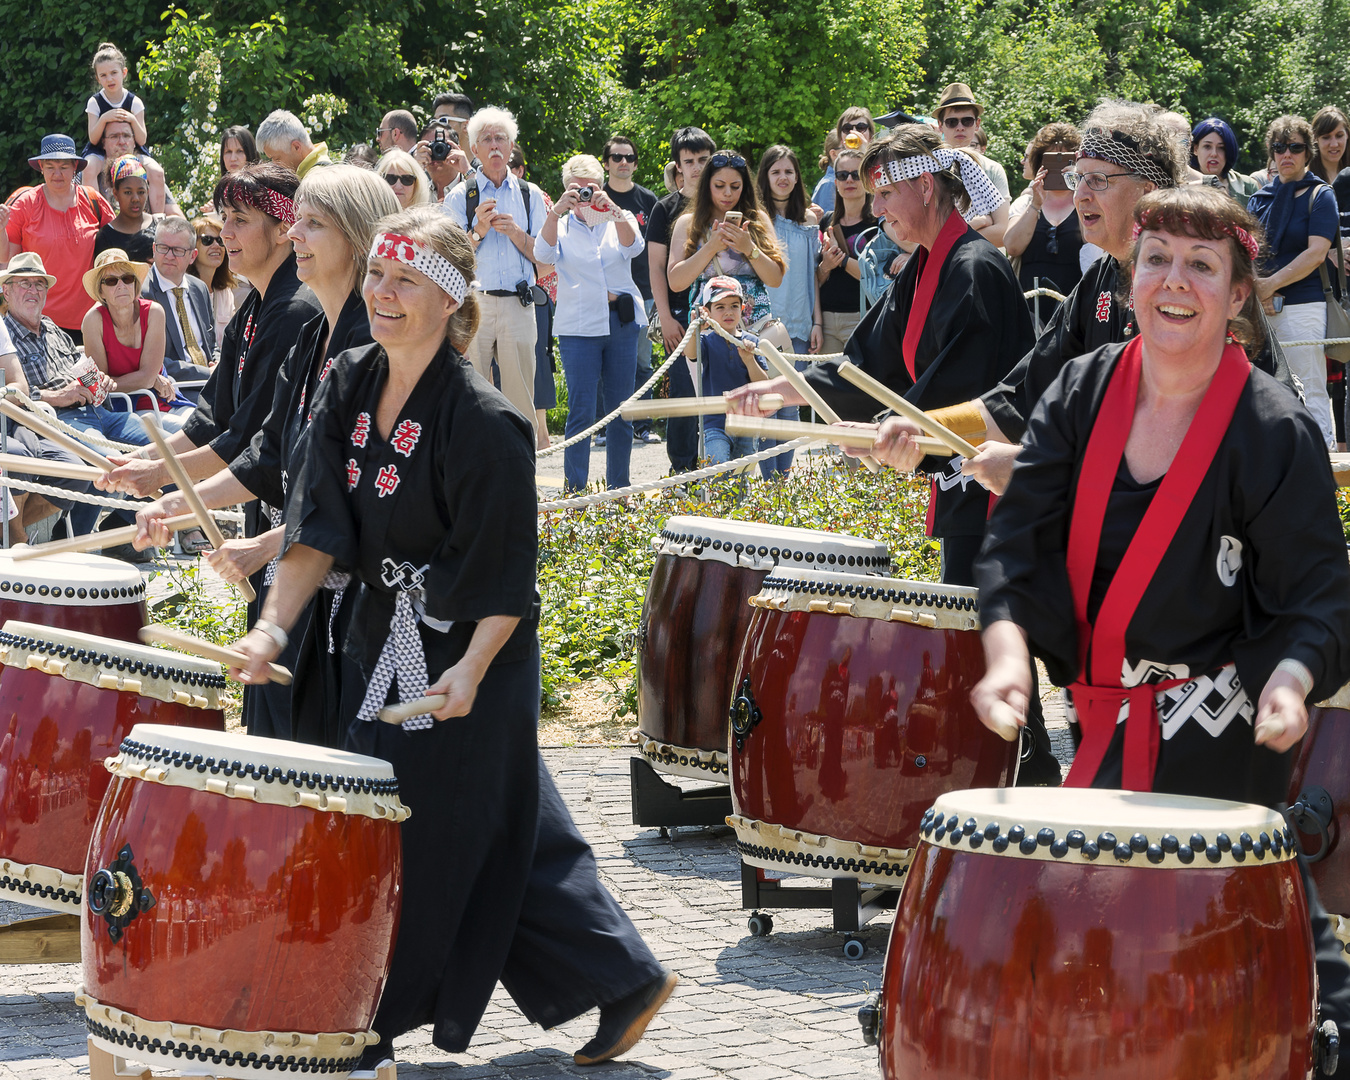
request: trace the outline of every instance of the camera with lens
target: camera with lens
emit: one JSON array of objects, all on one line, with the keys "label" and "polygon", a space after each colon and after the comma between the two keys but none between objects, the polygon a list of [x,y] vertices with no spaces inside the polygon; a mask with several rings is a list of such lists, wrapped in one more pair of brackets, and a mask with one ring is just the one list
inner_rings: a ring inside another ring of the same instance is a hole
[{"label": "camera with lens", "polygon": [[578,189],[577,194],[578,201],[582,203],[590,203],[596,190],[591,186],[587,185]]},{"label": "camera with lens", "polygon": [[437,130],[433,134],[433,139],[429,148],[431,160],[438,162],[443,162],[449,157],[453,147],[458,145],[459,141],[458,133],[449,126],[450,121],[449,117],[438,117],[434,122],[437,126]]}]

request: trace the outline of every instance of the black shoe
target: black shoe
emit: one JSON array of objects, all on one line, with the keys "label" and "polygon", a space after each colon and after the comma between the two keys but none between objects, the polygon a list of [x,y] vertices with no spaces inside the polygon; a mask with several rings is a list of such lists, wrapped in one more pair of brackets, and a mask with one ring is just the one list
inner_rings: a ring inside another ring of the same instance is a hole
[{"label": "black shoe", "polygon": [[375,1077],[380,1066],[393,1062],[391,1048],[381,1041],[366,1047],[350,1077],[354,1080],[363,1080],[367,1077]]},{"label": "black shoe", "polygon": [[145,564],[154,561],[158,550],[152,547],[137,551],[132,544],[123,544],[101,550],[101,555],[134,564]]},{"label": "black shoe", "polygon": [[669,997],[679,980],[675,974],[667,971],[637,991],[609,1005],[601,1007],[599,1025],[596,1036],[574,1054],[574,1063],[583,1066],[598,1064],[624,1053],[640,1041],[649,1023]]}]

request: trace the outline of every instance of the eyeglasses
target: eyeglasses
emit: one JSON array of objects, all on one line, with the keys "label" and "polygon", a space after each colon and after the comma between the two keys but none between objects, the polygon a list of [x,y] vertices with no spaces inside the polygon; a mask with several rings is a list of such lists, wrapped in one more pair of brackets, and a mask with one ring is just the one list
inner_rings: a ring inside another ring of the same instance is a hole
[{"label": "eyeglasses", "polygon": [[157,242],[152,246],[155,253],[162,255],[169,255],[176,258],[181,258],[186,256],[193,248],[173,246]]},{"label": "eyeglasses", "polygon": [[1271,150],[1274,155],[1280,155],[1289,152],[1295,154],[1301,154],[1307,152],[1308,146],[1306,142],[1275,142],[1271,144]]},{"label": "eyeglasses", "polygon": [[845,124],[841,124],[839,128],[841,133],[856,132],[865,132],[870,131],[871,125],[864,121],[856,121]]},{"label": "eyeglasses", "polygon": [[728,155],[724,153],[720,153],[712,156],[709,160],[709,164],[714,168],[723,168],[727,167],[740,168],[746,168],[746,161],[742,156],[735,154]]},{"label": "eyeglasses", "polygon": [[853,170],[839,171],[837,170],[835,175],[837,181],[845,181],[858,180],[862,177],[860,170]]},{"label": "eyeglasses", "polygon": [[206,246],[211,246],[218,245],[223,247],[223,240],[220,236],[209,234],[203,234],[198,237],[198,244]]},{"label": "eyeglasses", "polygon": [[389,132],[393,130],[392,128],[378,127],[374,132],[376,136]]},{"label": "eyeglasses", "polygon": [[18,289],[42,292],[47,290],[49,286],[45,278],[35,278],[13,277],[4,283]]},{"label": "eyeglasses", "polygon": [[959,117],[950,117],[944,118],[943,123],[946,128],[955,130],[959,127],[969,128],[974,126],[977,120],[974,116],[967,115]]},{"label": "eyeglasses", "polygon": [[101,286],[109,288],[116,286],[119,282],[128,285],[133,285],[137,283],[137,278],[135,274],[131,273],[125,273],[121,275],[113,275],[102,278],[100,282]]},{"label": "eyeglasses", "polygon": [[620,162],[636,163],[637,159],[636,153],[623,154],[619,153],[611,153],[608,160]]},{"label": "eyeglasses", "polygon": [[396,183],[400,183],[406,187],[413,187],[416,183],[416,176],[409,174],[405,174],[387,173],[384,178],[389,185],[393,187]]},{"label": "eyeglasses", "polygon": [[1134,172],[1126,172],[1111,174],[1099,172],[1080,172],[1076,170],[1067,170],[1062,174],[1070,191],[1075,191],[1084,182],[1091,191],[1104,191],[1108,189],[1111,180],[1122,177],[1139,176]]}]

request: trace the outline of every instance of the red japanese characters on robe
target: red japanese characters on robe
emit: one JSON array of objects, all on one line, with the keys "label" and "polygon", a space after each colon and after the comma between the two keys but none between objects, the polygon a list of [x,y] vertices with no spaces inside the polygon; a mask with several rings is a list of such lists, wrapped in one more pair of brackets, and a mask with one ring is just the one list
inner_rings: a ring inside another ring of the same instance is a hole
[{"label": "red japanese characters on robe", "polygon": [[354,459],[350,459],[347,463],[347,473],[348,491],[354,490],[358,483],[361,475],[361,470]]},{"label": "red japanese characters on robe", "polygon": [[1102,323],[1108,322],[1110,316],[1111,302],[1111,295],[1107,292],[1102,292],[1098,297],[1095,314],[1096,320]]},{"label": "red japanese characters on robe", "polygon": [[367,445],[371,421],[370,414],[362,411],[358,416],[351,438],[351,442],[355,446],[363,448]]},{"label": "red japanese characters on robe", "polygon": [[400,480],[396,466],[389,464],[380,469],[375,480],[375,486],[379,497],[383,498],[393,493],[398,487]]},{"label": "red japanese characters on robe", "polygon": [[422,424],[411,420],[404,420],[398,426],[390,440],[391,445],[396,452],[410,458],[413,450],[416,446],[422,431]]}]

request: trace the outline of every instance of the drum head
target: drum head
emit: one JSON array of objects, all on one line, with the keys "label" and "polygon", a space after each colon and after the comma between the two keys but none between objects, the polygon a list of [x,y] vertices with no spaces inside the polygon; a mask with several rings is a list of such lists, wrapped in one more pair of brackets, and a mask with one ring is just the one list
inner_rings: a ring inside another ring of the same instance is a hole
[{"label": "drum head", "polygon": [[979,630],[978,590],[974,588],[825,570],[781,567],[773,570],[763,582],[760,593],[750,599],[752,606],[784,611],[803,611],[905,622],[932,628]]},{"label": "drum head", "polygon": [[1044,860],[1177,869],[1186,866],[1258,866],[1295,858],[1294,838],[1281,814],[1263,806],[1173,795],[1098,789],[978,789],[955,791],[939,797],[924,817],[920,833],[929,843],[977,853]]},{"label": "drum head", "polygon": [[162,750],[166,757],[178,756],[196,761],[197,755],[220,762],[240,760],[284,774],[294,770],[312,775],[330,774],[374,780],[393,780],[393,766],[385,760],[304,743],[232,733],[179,728],[175,726],[142,724],[134,727],[128,738],[135,742]]},{"label": "drum head", "polygon": [[846,534],[724,519],[689,516],[673,516],[668,518],[659,536],[652,540],[658,553],[716,561],[763,570],[779,565],[804,567],[817,566],[863,573],[885,573],[891,569],[889,550],[885,544]]},{"label": "drum head", "polygon": [[64,553],[16,562],[9,551],[0,551],[0,600],[10,599],[58,605],[99,606],[140,602],[145,599],[145,585],[140,572],[127,563],[102,556],[78,553]]}]

